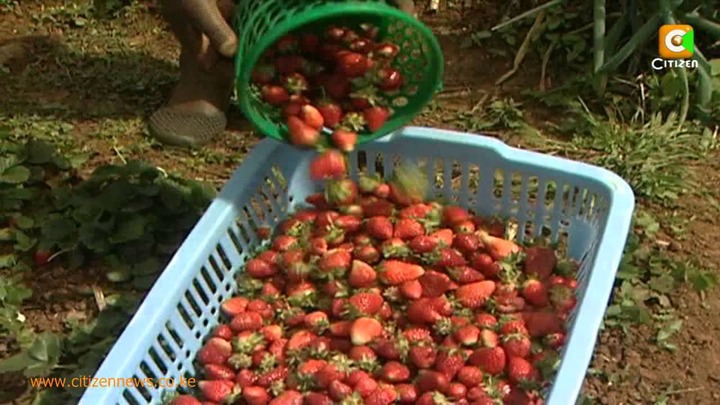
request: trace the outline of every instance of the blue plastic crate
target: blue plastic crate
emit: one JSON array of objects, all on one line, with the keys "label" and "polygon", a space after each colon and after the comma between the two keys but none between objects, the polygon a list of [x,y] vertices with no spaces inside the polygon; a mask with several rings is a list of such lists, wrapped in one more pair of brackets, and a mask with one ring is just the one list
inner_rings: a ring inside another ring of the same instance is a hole
[{"label": "blue plastic crate", "polygon": [[[578,293],[579,304],[569,322],[570,331],[556,379],[548,396],[548,405],[566,405],[575,403],[590,361],[629,229],[635,201],[633,193],[625,181],[613,173],[598,167],[510,147],[497,140],[482,136],[427,128],[407,127],[376,142],[361,146],[350,158],[351,174],[356,175],[360,166],[372,173],[377,170],[389,176],[396,162],[404,158],[427,162],[428,172],[436,178],[435,193],[484,215],[498,215],[515,219],[519,226],[518,238],[550,230],[555,241],[566,237],[569,255],[581,262]],[[192,360],[206,337],[218,321],[220,302],[236,293],[234,278],[259,242],[252,230],[254,225],[275,225],[309,194],[322,187],[307,177],[311,154],[271,140],[263,140],[249,154],[177,252],[97,372],[95,377],[106,378],[188,378],[197,374]],[[83,405],[159,403],[166,388],[121,388],[89,388],[79,403]]]}]

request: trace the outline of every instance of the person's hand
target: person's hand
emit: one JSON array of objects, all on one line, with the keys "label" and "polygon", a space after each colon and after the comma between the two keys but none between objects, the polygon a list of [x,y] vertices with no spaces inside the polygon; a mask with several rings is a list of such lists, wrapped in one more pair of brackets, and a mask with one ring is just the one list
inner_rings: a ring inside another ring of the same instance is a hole
[{"label": "person's hand", "polygon": [[237,50],[238,41],[235,33],[229,23],[235,7],[232,0],[161,0],[161,11],[181,44],[182,51],[197,57],[201,67],[209,70],[215,65],[219,58],[232,58]]}]

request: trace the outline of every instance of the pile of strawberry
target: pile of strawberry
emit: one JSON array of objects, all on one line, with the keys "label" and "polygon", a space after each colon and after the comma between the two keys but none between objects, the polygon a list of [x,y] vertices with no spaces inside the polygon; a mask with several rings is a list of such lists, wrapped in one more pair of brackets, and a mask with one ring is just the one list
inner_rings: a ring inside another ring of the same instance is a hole
[{"label": "pile of strawberry", "polygon": [[307,198],[312,207],[295,212],[273,231],[264,227],[257,233],[268,242],[264,250],[248,261],[238,281],[241,294],[225,301],[221,309],[227,320],[218,326],[196,356],[203,373],[199,386],[202,402],[189,394],[176,397],[172,405],[237,403],[250,405],[383,404],[541,404],[543,392],[554,374],[565,337],[565,321],[577,302],[575,296],[577,263],[558,258],[554,250],[544,245],[521,246],[505,238],[506,226],[501,220],[478,217],[458,206],[421,201],[398,168],[395,178],[388,183],[375,176],[362,176],[356,183],[346,178],[328,179],[325,191]]},{"label": "pile of strawberry", "polygon": [[[263,100],[278,110],[287,123],[289,143],[301,147],[314,147],[328,143],[345,152],[353,150],[360,132],[375,132],[383,126],[392,113],[385,98],[398,93],[404,81],[400,72],[390,66],[399,49],[396,44],[379,41],[377,27],[364,23],[357,29],[339,26],[328,27],[323,34],[305,32],[282,36],[264,55],[252,74],[252,83],[257,86]],[[323,128],[332,133],[328,141],[323,133]]]}]

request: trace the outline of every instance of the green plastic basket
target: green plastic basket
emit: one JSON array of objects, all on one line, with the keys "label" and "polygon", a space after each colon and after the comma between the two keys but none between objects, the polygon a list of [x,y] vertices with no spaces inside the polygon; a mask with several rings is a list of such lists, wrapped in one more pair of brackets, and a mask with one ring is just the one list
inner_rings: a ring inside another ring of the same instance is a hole
[{"label": "green plastic basket", "polygon": [[374,24],[379,30],[378,38],[396,43],[401,49],[391,66],[404,76],[406,82],[399,92],[386,99],[394,114],[381,129],[375,132],[358,134],[358,143],[365,143],[387,134],[401,127],[413,119],[431,100],[435,92],[441,88],[444,69],[444,59],[437,39],[426,25],[383,0],[350,1],[328,0],[242,0],[237,6],[235,26],[239,39],[236,68],[236,87],[239,106],[250,123],[263,135],[287,143],[287,127],[274,108],[262,101],[257,91],[251,84],[251,74],[264,52],[280,38],[288,33],[305,31],[318,32],[330,25],[341,25],[355,28],[364,23]]}]

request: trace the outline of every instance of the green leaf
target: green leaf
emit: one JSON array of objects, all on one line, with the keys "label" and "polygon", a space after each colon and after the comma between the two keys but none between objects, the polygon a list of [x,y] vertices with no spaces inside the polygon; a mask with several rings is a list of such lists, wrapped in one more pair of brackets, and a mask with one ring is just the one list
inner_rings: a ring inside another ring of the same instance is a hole
[{"label": "green leaf", "polygon": [[45,164],[51,162],[55,153],[55,148],[51,145],[45,142],[36,140],[31,140],[26,144],[27,162],[34,164]]},{"label": "green leaf", "polygon": [[58,242],[63,241],[76,232],[76,223],[70,219],[61,216],[57,216],[50,220],[43,225],[41,232],[43,237],[52,242]]},{"label": "green leaf", "polygon": [[708,62],[710,66],[711,69],[710,74],[712,76],[720,76],[720,58],[716,58],[718,59],[713,59]]},{"label": "green leaf", "polygon": [[15,255],[13,254],[6,254],[4,255],[0,255],[0,269],[3,269],[8,268],[6,269],[13,268],[17,263],[17,259]]},{"label": "green leaf", "polygon": [[20,214],[13,217],[15,223],[19,228],[27,230],[35,226],[35,221],[31,218]]},{"label": "green leaf", "polygon": [[13,166],[0,173],[0,183],[19,184],[26,182],[30,178],[31,174],[30,170],[23,166]]},{"label": "green leaf", "polygon": [[15,238],[15,233],[13,229],[11,228],[0,228],[0,242],[9,242],[14,240]]},{"label": "green leaf", "polygon": [[131,277],[130,271],[126,269],[122,270],[120,270],[112,271],[108,272],[106,275],[109,281],[116,283],[121,283],[129,280]]},{"label": "green leaf", "polygon": [[29,356],[26,352],[21,352],[11,357],[6,359],[0,360],[0,373],[7,373],[12,372],[21,371],[25,369],[34,362]]},{"label": "green leaf", "polygon": [[138,239],[144,235],[147,222],[146,218],[139,215],[137,215],[130,218],[126,221],[121,222],[118,227],[117,232],[109,238],[109,242],[113,244],[119,244],[124,243]]},{"label": "green leaf", "polygon": [[20,230],[16,230],[15,233],[16,244],[13,246],[18,250],[24,252],[30,251],[35,245],[37,241],[33,238],[31,238],[26,234]]}]

